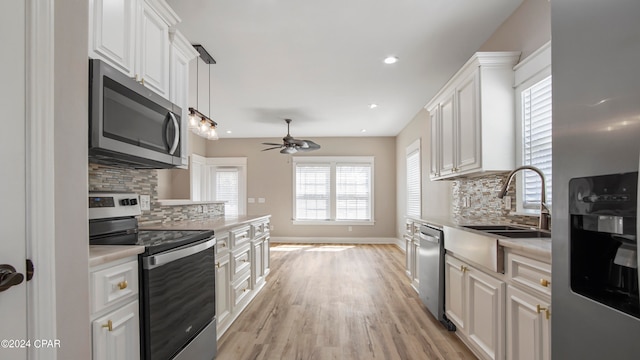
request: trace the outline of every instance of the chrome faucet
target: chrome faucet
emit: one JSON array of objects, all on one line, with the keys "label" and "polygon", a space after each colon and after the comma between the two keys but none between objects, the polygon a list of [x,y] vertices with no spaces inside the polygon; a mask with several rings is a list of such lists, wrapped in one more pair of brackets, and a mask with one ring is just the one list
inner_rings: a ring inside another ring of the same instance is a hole
[{"label": "chrome faucet", "polygon": [[542,171],[536,167],[527,165],[516,168],[510,172],[505,182],[498,195],[498,197],[502,199],[506,194],[511,181],[515,174],[517,172],[521,170],[531,170],[535,172],[540,176],[542,185],[541,186],[540,212],[538,228],[544,230],[550,230],[550,212],[547,206],[546,201],[546,195],[545,186],[546,182],[545,177]]}]

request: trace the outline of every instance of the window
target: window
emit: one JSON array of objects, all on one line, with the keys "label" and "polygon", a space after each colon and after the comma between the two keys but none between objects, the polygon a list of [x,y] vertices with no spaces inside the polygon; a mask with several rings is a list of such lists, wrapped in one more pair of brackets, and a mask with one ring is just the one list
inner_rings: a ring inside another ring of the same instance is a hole
[{"label": "window", "polygon": [[225,201],[225,215],[233,215],[237,216],[240,212],[239,211],[239,169],[236,167],[215,167],[215,190],[214,199],[221,201]]},{"label": "window", "polygon": [[307,156],[293,158],[294,174],[294,224],[340,224],[351,223],[360,224],[373,222],[373,174],[374,164],[373,157],[316,157]]},{"label": "window", "polygon": [[[547,203],[551,204],[552,136],[552,118],[551,109],[552,105],[551,88],[551,78],[550,76],[522,91],[522,118],[523,122],[522,145],[522,164],[536,166],[546,175]],[[522,191],[522,206],[526,209],[539,209],[542,184],[539,176],[535,172],[523,172]]]},{"label": "window", "polygon": [[[545,186],[547,205],[551,204],[552,195],[551,191],[552,173],[552,89],[551,66],[551,53],[550,42],[515,67],[516,91],[518,126],[519,132],[517,154],[518,165],[531,165],[537,167],[545,174],[546,182]],[[529,213],[537,214],[539,210],[542,185],[540,177],[532,171],[525,171],[518,174],[517,197],[517,212],[525,214]]]},{"label": "window", "polygon": [[190,160],[191,196],[191,200],[198,201],[225,201],[225,215],[234,216],[245,214],[246,194],[246,158],[207,158],[193,154]]},{"label": "window", "polygon": [[421,217],[421,182],[420,177],[421,173],[420,164],[420,139],[418,139],[406,148],[406,216]]}]

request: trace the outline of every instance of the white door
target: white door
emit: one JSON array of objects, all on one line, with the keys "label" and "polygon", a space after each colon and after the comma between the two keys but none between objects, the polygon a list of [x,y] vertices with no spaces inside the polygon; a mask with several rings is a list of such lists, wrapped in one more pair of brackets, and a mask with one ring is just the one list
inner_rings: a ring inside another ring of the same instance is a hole
[{"label": "white door", "polygon": [[[26,194],[25,90],[25,63],[25,30],[25,1],[7,1],[2,3],[0,14],[0,45],[4,49],[0,55],[0,78],[2,82],[0,89],[0,106],[3,110],[0,135],[0,151],[3,155],[0,159],[0,228],[0,264],[12,265],[20,274],[25,274],[26,244],[26,225],[25,214]],[[2,343],[0,347],[0,359],[14,359],[18,360],[27,358],[27,348],[19,340],[27,340],[26,311],[26,279],[19,284],[0,292],[0,339]],[[5,286],[10,277],[6,271],[1,281]]]}]

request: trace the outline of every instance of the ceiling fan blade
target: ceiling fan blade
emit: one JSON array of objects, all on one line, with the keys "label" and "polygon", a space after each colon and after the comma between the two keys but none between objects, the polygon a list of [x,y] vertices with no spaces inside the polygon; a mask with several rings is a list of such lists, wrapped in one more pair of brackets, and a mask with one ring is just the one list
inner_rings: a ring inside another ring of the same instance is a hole
[{"label": "ceiling fan blade", "polygon": [[292,143],[302,148],[306,148],[309,147],[309,146],[306,140],[292,139],[291,142]]},{"label": "ceiling fan blade", "polygon": [[301,151],[311,151],[316,150],[321,148],[322,147],[318,144],[310,140],[302,140],[309,146],[307,147],[301,147],[296,150]]},{"label": "ceiling fan blade", "polygon": [[292,154],[297,152],[296,148],[294,147],[286,147],[279,152],[282,154]]},{"label": "ceiling fan blade", "polygon": [[261,150],[264,151],[271,150],[275,149],[278,149],[282,147],[283,146],[274,146],[276,147],[272,147]]},{"label": "ceiling fan blade", "polygon": [[265,143],[267,142],[261,144],[265,145],[278,146],[282,146],[282,144],[276,143]]}]

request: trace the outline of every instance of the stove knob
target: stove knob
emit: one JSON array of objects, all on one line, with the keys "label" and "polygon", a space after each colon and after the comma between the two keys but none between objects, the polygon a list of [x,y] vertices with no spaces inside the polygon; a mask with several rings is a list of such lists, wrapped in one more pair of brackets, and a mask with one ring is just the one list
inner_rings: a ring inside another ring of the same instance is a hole
[{"label": "stove knob", "polygon": [[137,205],[138,203],[138,202],[137,198],[133,198],[129,200],[130,205]]},{"label": "stove knob", "polygon": [[130,200],[128,199],[122,199],[121,198],[120,203],[122,206],[126,206],[130,205]]}]

